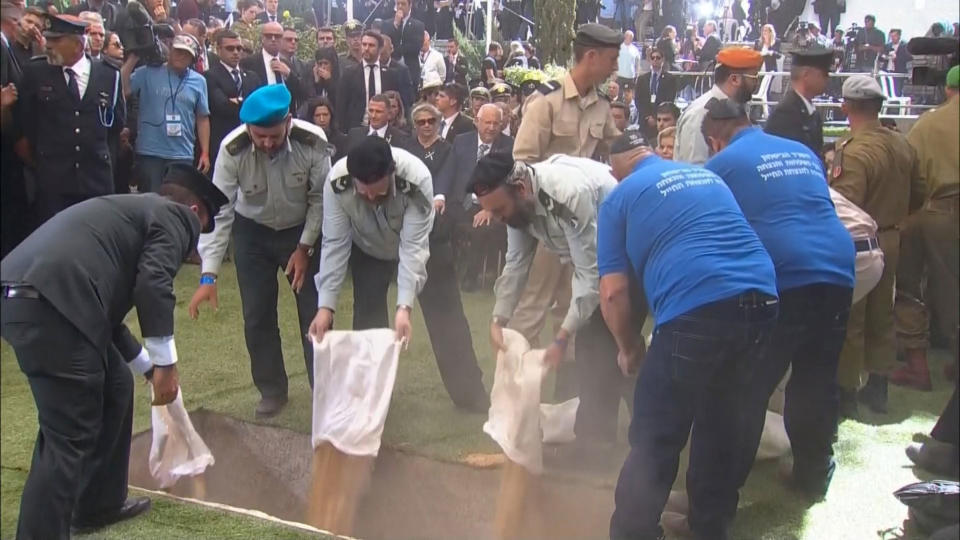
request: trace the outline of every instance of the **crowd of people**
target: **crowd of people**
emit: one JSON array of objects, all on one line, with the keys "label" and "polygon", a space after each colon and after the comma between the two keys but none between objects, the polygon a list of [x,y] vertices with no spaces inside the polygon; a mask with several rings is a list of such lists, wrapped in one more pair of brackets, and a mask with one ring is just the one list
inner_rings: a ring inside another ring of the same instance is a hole
[{"label": "crowd of people", "polygon": [[[454,38],[437,51],[431,30],[400,0],[374,25],[345,22],[346,53],[337,54],[334,28],[319,27],[314,62],[297,58],[299,32],[283,23],[276,0],[240,0],[234,23],[258,29],[261,47],[253,51],[235,29],[207,27],[207,2],[184,0],[173,15],[165,2],[147,2],[146,15],[171,30],[156,32],[162,56],[118,39],[120,6],[88,0],[67,16],[7,1],[2,2],[3,249],[3,330],[33,388],[42,429],[21,505],[20,537],[60,537],[138,515],[150,504],[125,492],[131,413],[129,365],[153,381],[156,403],[170,402],[177,391],[173,280],[184,258],[201,263],[201,278],[187,310],[194,319],[218,299],[218,275],[232,245],[253,382],[262,396],[254,411],[261,419],[279,414],[289,400],[279,328],[277,269],[285,272],[295,299],[305,366],[313,384],[313,344],[331,328],[346,274],[352,274],[353,330],[394,325],[398,340],[413,340],[411,314],[419,299],[440,376],[455,406],[470,413],[486,413],[490,405],[460,295],[496,278],[489,336],[499,349],[507,326],[545,350],[544,363],[558,370],[557,396],[579,395],[575,441],[553,456],[561,467],[611,459],[622,398],[631,412],[630,453],[620,474],[610,532],[612,538],[658,538],[664,527],[725,539],[761,436],[767,400],[789,370],[784,417],[793,452],[787,483],[813,500],[826,495],[836,466],[833,451],[840,416],[860,417],[859,403],[885,414],[888,381],[923,391],[932,385],[926,354],[932,332],[946,340],[956,360],[959,292],[955,227],[960,193],[958,126],[960,67],[946,77],[948,101],[903,136],[879,123],[885,95],[872,75],[849,76],[840,89],[852,136],[825,148],[822,119],[811,101],[826,90],[836,54],[821,44],[794,51],[789,88],[763,128],[753,125],[747,107],[777,46],[775,31],[765,29],[756,47],[723,46],[712,23],[680,43],[671,26],[649,48],[627,33],[589,22],[577,28],[571,68],[559,79],[511,85],[503,80],[505,67],[539,67],[533,46],[491,43],[477,73],[471,72]],[[956,390],[932,441],[907,452],[919,465],[939,474],[957,473]],[[677,104],[683,80],[669,71],[690,53],[714,73],[709,87],[681,111]],[[681,519],[661,524],[690,428],[691,461]],[[122,322],[136,306],[145,344],[136,343]],[[648,350],[639,331],[648,315],[657,323]],[[40,361],[58,353],[77,359],[72,367]],[[387,306],[387,289],[396,280],[396,310]],[[552,341],[539,342],[550,318]]]}]

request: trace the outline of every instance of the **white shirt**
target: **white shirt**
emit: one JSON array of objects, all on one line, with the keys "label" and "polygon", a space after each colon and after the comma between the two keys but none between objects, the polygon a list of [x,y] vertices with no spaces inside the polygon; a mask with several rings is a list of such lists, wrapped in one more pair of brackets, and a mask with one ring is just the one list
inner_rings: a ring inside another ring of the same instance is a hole
[{"label": "white shirt", "polygon": [[453,123],[459,115],[459,111],[451,116],[443,119],[443,128],[441,134],[441,138],[446,138],[449,131]]},{"label": "white shirt", "polygon": [[617,75],[624,78],[635,79],[637,75],[637,70],[638,62],[642,56],[637,47],[632,44],[621,43],[618,59],[618,70]]},{"label": "white shirt", "polygon": [[279,55],[275,56],[271,55],[264,50],[262,50],[262,55],[264,63],[267,80],[267,84],[277,84],[276,73],[271,69],[270,64],[273,59],[279,59]]},{"label": "white shirt", "polygon": [[381,128],[377,129],[370,127],[368,134],[368,136],[375,135],[381,138],[385,138],[386,133],[389,123]]},{"label": "white shirt", "polygon": [[268,22],[277,22],[278,20],[278,15],[277,13],[271,14],[269,12],[265,12]]},{"label": "white shirt", "polygon": [[80,97],[82,99],[89,81],[91,68],[91,64],[86,55],[82,55],[80,59],[72,66],[64,66],[63,71],[63,76],[66,83],[69,84],[70,76],[66,73],[66,69],[69,68],[73,70],[75,74],[79,91]]},{"label": "white shirt", "polygon": [[816,113],[816,107],[806,98],[798,92],[796,92],[798,96],[804,104],[807,111],[810,116]]},{"label": "white shirt", "polygon": [[835,207],[837,215],[854,240],[859,240],[871,238],[876,236],[877,225],[870,215],[865,212],[832,188],[828,188],[830,195]]},{"label": "white shirt", "polygon": [[[373,64],[368,64],[365,60],[363,64],[364,88],[364,92],[368,94],[370,69],[370,65],[377,66],[373,71],[375,79],[375,84],[376,94],[382,93],[381,72],[379,62]],[[368,95],[366,97],[366,101],[369,102],[369,99],[374,96]]]},{"label": "white shirt", "polygon": [[427,81],[427,72],[435,72],[439,77],[440,81],[446,81],[446,66],[442,53],[432,48],[425,53],[422,50],[420,54],[421,74],[422,80]]}]

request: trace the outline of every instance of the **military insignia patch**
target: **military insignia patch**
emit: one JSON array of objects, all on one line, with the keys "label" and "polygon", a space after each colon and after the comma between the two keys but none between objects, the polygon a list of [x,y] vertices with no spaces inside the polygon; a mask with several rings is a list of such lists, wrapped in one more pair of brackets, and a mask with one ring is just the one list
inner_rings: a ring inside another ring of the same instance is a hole
[{"label": "military insignia patch", "polygon": [[339,194],[345,192],[350,186],[350,175],[346,175],[334,179],[330,182],[334,193]]},{"label": "military insignia patch", "polygon": [[397,176],[395,179],[396,188],[398,193],[409,195],[416,191],[416,187],[411,183],[401,177]]}]

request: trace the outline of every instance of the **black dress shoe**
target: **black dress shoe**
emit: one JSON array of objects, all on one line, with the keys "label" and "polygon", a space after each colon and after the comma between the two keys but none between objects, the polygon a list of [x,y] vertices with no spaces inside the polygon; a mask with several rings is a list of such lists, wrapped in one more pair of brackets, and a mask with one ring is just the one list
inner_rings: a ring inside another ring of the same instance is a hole
[{"label": "black dress shoe", "polygon": [[257,418],[267,418],[275,416],[284,408],[288,401],[288,396],[277,396],[273,397],[262,397],[255,410],[255,414]]},{"label": "black dress shoe", "polygon": [[888,377],[875,374],[870,374],[866,385],[858,392],[858,400],[866,405],[872,412],[885,415],[888,411],[887,407],[888,395]]},{"label": "black dress shoe", "polygon": [[85,519],[76,520],[71,527],[71,534],[75,535],[88,534],[104,527],[133,518],[148,511],[151,506],[151,500],[146,497],[131,497],[126,500],[121,508],[117,512]]}]

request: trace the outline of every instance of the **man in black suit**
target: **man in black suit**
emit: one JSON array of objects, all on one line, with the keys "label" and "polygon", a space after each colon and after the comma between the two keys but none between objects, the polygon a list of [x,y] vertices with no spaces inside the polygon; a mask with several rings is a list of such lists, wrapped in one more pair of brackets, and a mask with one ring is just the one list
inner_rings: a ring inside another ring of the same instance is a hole
[{"label": "man in black suit", "polygon": [[465,270],[463,284],[464,290],[475,290],[478,285],[484,256],[497,247],[505,246],[506,230],[503,225],[486,223],[476,228],[473,218],[479,210],[479,206],[471,195],[467,195],[467,188],[478,160],[491,152],[512,153],[514,142],[513,138],[502,133],[503,112],[497,104],[487,104],[480,107],[475,120],[476,130],[458,135],[454,140],[452,150],[435,183],[435,195],[444,195],[446,212],[454,212],[453,219],[456,224],[457,244],[469,244],[469,248],[463,254],[466,259],[464,265]]},{"label": "man in black suit", "polygon": [[[912,56],[909,52],[906,43],[901,40],[902,32],[899,28],[889,29],[888,36],[890,40],[885,47],[885,64],[884,68],[889,72],[900,73],[907,73],[907,64],[912,60]],[[897,95],[900,95],[905,80],[897,77],[894,81],[894,88]]]},{"label": "man in black suit", "polygon": [[657,49],[651,49],[650,56],[651,70],[640,75],[637,79],[634,94],[634,100],[637,110],[640,130],[648,140],[655,140],[657,132],[656,117],[656,109],[662,103],[675,101],[678,89],[678,84],[676,76],[670,74],[664,67],[665,63],[662,52]]},{"label": "man in black suit", "polygon": [[261,86],[258,76],[252,72],[241,68],[239,64],[242,51],[242,43],[239,35],[229,29],[218,33],[217,46],[219,60],[210,66],[205,76],[207,82],[211,129],[210,138],[210,151],[211,171],[215,166],[216,159],[222,139],[231,131],[240,125],[239,111],[244,99],[257,88]]},{"label": "man in black suit", "polygon": [[411,0],[396,0],[396,10],[392,22],[385,21],[383,27],[383,33],[391,37],[395,49],[393,55],[394,60],[402,60],[409,71],[411,81],[417,84],[420,80],[420,69],[419,56],[423,43],[425,24],[411,16]]},{"label": "man in black suit", "polygon": [[791,87],[770,114],[765,127],[765,132],[804,143],[815,155],[821,156],[823,144],[823,124],[819,113],[812,103],[812,99],[825,91],[829,82],[829,74],[833,61],[833,51],[819,47],[811,49],[802,49],[792,52]]},{"label": "man in black suit", "polygon": [[459,51],[459,44],[455,38],[452,38],[447,41],[447,54],[445,58],[446,66],[446,83],[453,82],[466,86],[467,84],[468,67],[466,58],[461,55]]},{"label": "man in black suit", "polygon": [[4,97],[4,102],[0,110],[2,129],[0,133],[0,194],[0,217],[2,221],[0,228],[0,259],[8,253],[26,236],[29,229],[28,199],[23,174],[23,165],[14,149],[14,145],[20,137],[21,123],[14,115],[22,73],[21,67],[10,46],[10,37],[15,33],[15,29],[22,12],[18,6],[4,1],[0,7],[0,27],[3,33],[0,44],[0,84]]},{"label": "man in black suit", "polygon": [[102,16],[104,30],[114,30],[117,11],[117,6],[112,3],[108,0],[84,0],[77,4],[67,9],[66,13],[73,15],[78,15],[83,12],[93,12],[98,13]]},{"label": "man in black suit", "polygon": [[263,4],[265,9],[257,15],[257,20],[260,24],[275,23],[281,23],[279,8],[279,0],[264,0]]},{"label": "man in black suit", "polygon": [[309,93],[310,84],[313,80],[312,66],[308,66],[304,61],[297,57],[299,37],[296,28],[289,27],[284,27],[280,53],[281,58],[289,62],[293,68],[299,75],[305,85],[305,89],[308,93],[307,97],[312,97]]},{"label": "man in black suit", "polygon": [[704,23],[703,27],[704,41],[698,56],[699,67],[702,69],[712,68],[716,61],[716,54],[720,51],[722,44],[717,33],[717,23],[711,20]]},{"label": "man in black suit", "polygon": [[337,115],[341,128],[348,131],[364,123],[368,100],[372,97],[390,90],[400,91],[400,88],[395,73],[382,66],[380,62],[380,50],[383,44],[381,35],[373,31],[364,31],[361,41],[362,65],[345,69],[341,77],[336,106],[338,110]]},{"label": "man in black suit", "polygon": [[439,131],[440,136],[449,143],[453,143],[458,135],[476,130],[474,123],[471,119],[461,112],[467,95],[467,89],[458,83],[448,83],[442,87],[438,94],[436,105],[442,115]]},{"label": "man in black suit", "polygon": [[18,102],[24,137],[29,148],[26,152],[27,164],[34,169],[37,183],[35,213],[37,226],[68,206],[92,197],[114,193],[114,182],[109,151],[109,136],[118,136],[125,123],[125,104],[120,82],[120,72],[112,66],[98,60],[90,60],[84,53],[84,30],[86,24],[60,16],[48,16],[49,26],[44,35],[47,41],[48,57],[36,59],[24,66]]},{"label": "man in black suit", "polygon": [[[174,338],[175,277],[182,262],[194,250],[201,230],[212,230],[214,216],[227,198],[191,165],[172,165],[158,194],[104,196],[79,203],[53,217],[19,245],[0,264],[2,336],[14,349],[18,364],[27,377],[37,406],[39,432],[30,470],[21,496],[17,538],[67,538],[134,517],[150,509],[150,500],[145,497],[127,497],[127,477],[131,437],[134,383],[128,365],[153,383],[154,405],[171,403],[179,391]],[[144,348],[131,335],[123,321],[134,306],[144,341]]]},{"label": "man in black suit", "polygon": [[368,110],[369,126],[358,126],[350,129],[347,135],[347,151],[355,147],[368,136],[377,136],[384,139],[392,146],[405,149],[409,148],[411,141],[409,136],[403,132],[389,125],[390,100],[385,94],[379,94],[372,97],[368,104]]},{"label": "man in black suit", "polygon": [[266,23],[261,26],[261,49],[239,63],[244,69],[254,72],[259,78],[260,86],[271,84],[282,83],[286,85],[292,96],[291,107],[291,113],[295,115],[300,103],[304,102],[307,94],[304,90],[307,86],[303,82],[300,72],[288,61],[282,58],[280,54],[281,43],[283,36],[283,26],[279,23]]},{"label": "man in black suit", "polygon": [[398,91],[401,97],[405,110],[411,110],[414,104],[416,90],[413,83],[410,78],[409,70],[402,63],[394,61],[392,55],[394,50],[392,40],[388,35],[381,34],[383,45],[380,51],[380,65],[393,73],[399,87]]}]

